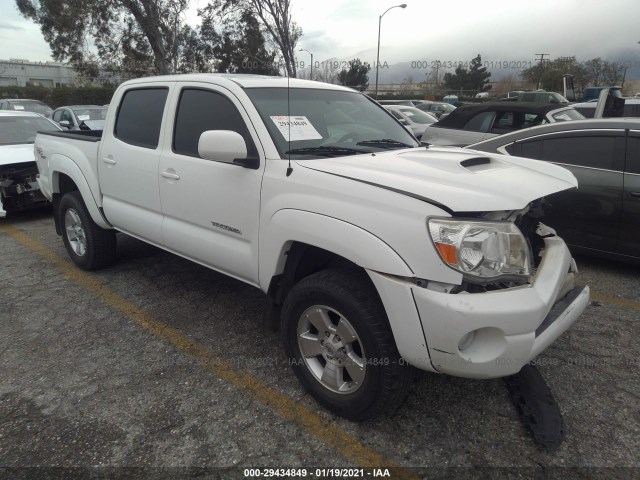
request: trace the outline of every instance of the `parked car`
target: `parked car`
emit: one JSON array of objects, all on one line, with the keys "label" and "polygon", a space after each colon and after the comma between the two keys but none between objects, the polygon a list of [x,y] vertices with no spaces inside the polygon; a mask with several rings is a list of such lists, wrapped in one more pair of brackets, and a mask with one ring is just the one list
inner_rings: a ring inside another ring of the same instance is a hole
[{"label": "parked car", "polygon": [[384,107],[401,123],[409,128],[415,137],[420,140],[426,126],[437,122],[437,118],[430,114],[414,107],[399,105],[385,105]]},{"label": "parked car", "polygon": [[593,119],[544,125],[504,135],[471,145],[471,149],[548,161],[562,166],[570,170],[578,180],[578,189],[568,190],[547,196],[548,204],[543,222],[556,229],[570,246],[580,251],[640,261],[640,119],[619,118],[615,119]]},{"label": "parked car", "polygon": [[317,400],[337,414],[357,421],[380,414],[406,397],[413,375],[411,365],[423,370],[473,378],[500,377],[518,372],[574,323],[589,303],[589,287],[574,286],[575,265],[563,240],[539,227],[536,205],[548,194],[577,186],[575,178],[565,169],[541,162],[460,151],[451,152],[422,148],[412,135],[377,104],[361,93],[338,85],[277,77],[200,74],[146,78],[123,82],[115,92],[101,137],[90,131],[39,133],[36,142],[40,188],[54,204],[54,222],[70,258],[80,268],[90,270],[107,266],[116,260],[116,230],[146,241],[261,289],[266,295],[270,322],[280,325],[285,350],[298,380]]},{"label": "parked car", "polygon": [[[640,117],[640,98],[625,98],[625,104],[623,110],[623,117]],[[586,118],[593,118],[597,105],[597,101],[591,101],[574,104],[571,105]]]},{"label": "parked car", "polygon": [[430,103],[430,101],[424,100],[378,100],[378,103],[385,106],[388,105],[401,105],[413,107],[416,107],[423,104]]},{"label": "parked car", "polygon": [[581,100],[582,102],[597,101],[599,97],[601,91],[606,88],[616,88],[621,90],[621,87],[610,87],[600,86],[598,87],[586,87],[583,91]]},{"label": "parked car", "polygon": [[435,115],[438,119],[442,118],[452,112],[456,109],[456,107],[446,102],[428,102],[416,106],[416,108],[431,114]]},{"label": "parked car", "polygon": [[484,104],[463,106],[458,108],[447,116],[436,123],[427,127],[422,137],[421,142],[438,145],[463,146],[478,142],[492,137],[524,128],[549,123],[572,120],[585,119],[582,115],[570,106],[560,106],[552,104],[517,102],[489,102]]},{"label": "parked car", "polygon": [[103,130],[107,111],[107,107],[95,105],[73,105],[59,108],[52,112],[51,118],[62,127],[72,131],[83,130]]},{"label": "parked car", "polygon": [[556,104],[568,104],[569,102],[565,97],[560,94],[555,92],[539,91],[532,91],[530,92],[521,92],[518,94],[517,101],[520,102],[549,103]]},{"label": "parked car", "polygon": [[38,100],[26,99],[2,99],[0,102],[0,111],[4,110],[32,112],[40,114],[44,116],[49,116],[53,110],[48,105]]},{"label": "parked car", "polygon": [[0,111],[0,217],[5,217],[10,212],[46,204],[46,198],[42,195],[36,180],[38,172],[34,156],[34,140],[38,131],[60,131],[59,127],[49,120],[36,113],[21,111]]},{"label": "parked car", "polygon": [[506,93],[499,94],[494,97],[493,96],[493,100],[498,101],[516,101],[518,100],[518,96],[520,93],[524,93],[524,91],[516,90],[518,91],[510,91]]}]

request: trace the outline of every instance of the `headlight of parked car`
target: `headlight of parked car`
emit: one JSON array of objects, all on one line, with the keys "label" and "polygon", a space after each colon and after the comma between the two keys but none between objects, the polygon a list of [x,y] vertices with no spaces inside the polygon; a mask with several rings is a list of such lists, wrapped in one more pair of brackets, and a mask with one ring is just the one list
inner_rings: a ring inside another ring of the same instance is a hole
[{"label": "headlight of parked car", "polygon": [[437,251],[444,262],[451,267],[460,272],[469,279],[478,281],[482,283],[502,277],[526,277],[530,275],[530,254],[528,245],[520,230],[511,222],[493,222],[432,218],[428,222],[429,231]]}]

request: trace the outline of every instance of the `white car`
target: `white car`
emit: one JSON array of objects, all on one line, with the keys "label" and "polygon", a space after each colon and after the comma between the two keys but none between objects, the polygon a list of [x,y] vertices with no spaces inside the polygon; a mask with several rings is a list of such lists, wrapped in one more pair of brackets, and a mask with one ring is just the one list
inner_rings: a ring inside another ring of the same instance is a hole
[{"label": "white car", "polygon": [[[640,98],[625,98],[625,104],[623,110],[623,117],[640,117]],[[597,100],[596,101],[583,102],[571,105],[573,108],[582,114],[585,118],[593,118],[598,104]]]},{"label": "white car", "polygon": [[384,108],[388,110],[398,121],[409,129],[418,140],[420,140],[427,126],[437,122],[437,118],[433,115],[418,109],[418,108],[401,105],[384,105]]},{"label": "white car", "polygon": [[38,131],[60,131],[59,127],[41,115],[36,113],[21,111],[10,111],[0,111],[0,217],[5,217],[9,211],[14,211],[46,204],[46,199],[40,191],[36,178],[38,172],[34,156],[34,140]]}]

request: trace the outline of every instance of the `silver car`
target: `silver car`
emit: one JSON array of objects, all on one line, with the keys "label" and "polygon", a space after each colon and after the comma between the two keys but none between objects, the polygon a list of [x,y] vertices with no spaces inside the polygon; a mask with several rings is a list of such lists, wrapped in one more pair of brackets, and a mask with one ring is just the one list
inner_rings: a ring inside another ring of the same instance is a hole
[{"label": "silver car", "polygon": [[408,128],[418,140],[420,140],[427,126],[437,122],[435,116],[413,107],[401,105],[383,105],[397,120]]},{"label": "silver car", "polygon": [[81,130],[103,130],[107,111],[106,107],[95,105],[73,105],[59,108],[53,111],[50,118],[62,127],[66,129],[74,131]]}]

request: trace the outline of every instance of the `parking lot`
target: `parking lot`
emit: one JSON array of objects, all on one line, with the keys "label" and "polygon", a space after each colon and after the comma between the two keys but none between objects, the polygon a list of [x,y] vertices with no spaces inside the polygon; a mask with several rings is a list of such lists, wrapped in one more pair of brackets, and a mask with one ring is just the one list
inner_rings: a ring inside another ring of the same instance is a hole
[{"label": "parking lot", "polygon": [[484,467],[487,478],[557,472],[559,478],[628,478],[640,475],[640,380],[639,369],[640,267],[578,256],[579,282],[591,285],[593,302],[576,324],[536,360],[564,415],[566,435],[560,450],[550,454],[537,446],[524,428],[501,380],[479,381],[427,374],[421,375],[407,400],[396,413],[359,424],[336,417],[321,408],[303,391],[289,367],[278,334],[261,330],[265,298],[260,291],[129,237],[118,237],[119,259],[115,266],[90,274],[77,269],[68,258],[49,211],[19,213],[0,221],[0,454],[2,467],[125,467],[176,468],[179,475],[188,473],[185,467],[213,469],[228,468],[242,479],[246,468],[271,467],[276,468],[387,467],[392,478],[430,478],[464,474],[471,467]]}]

